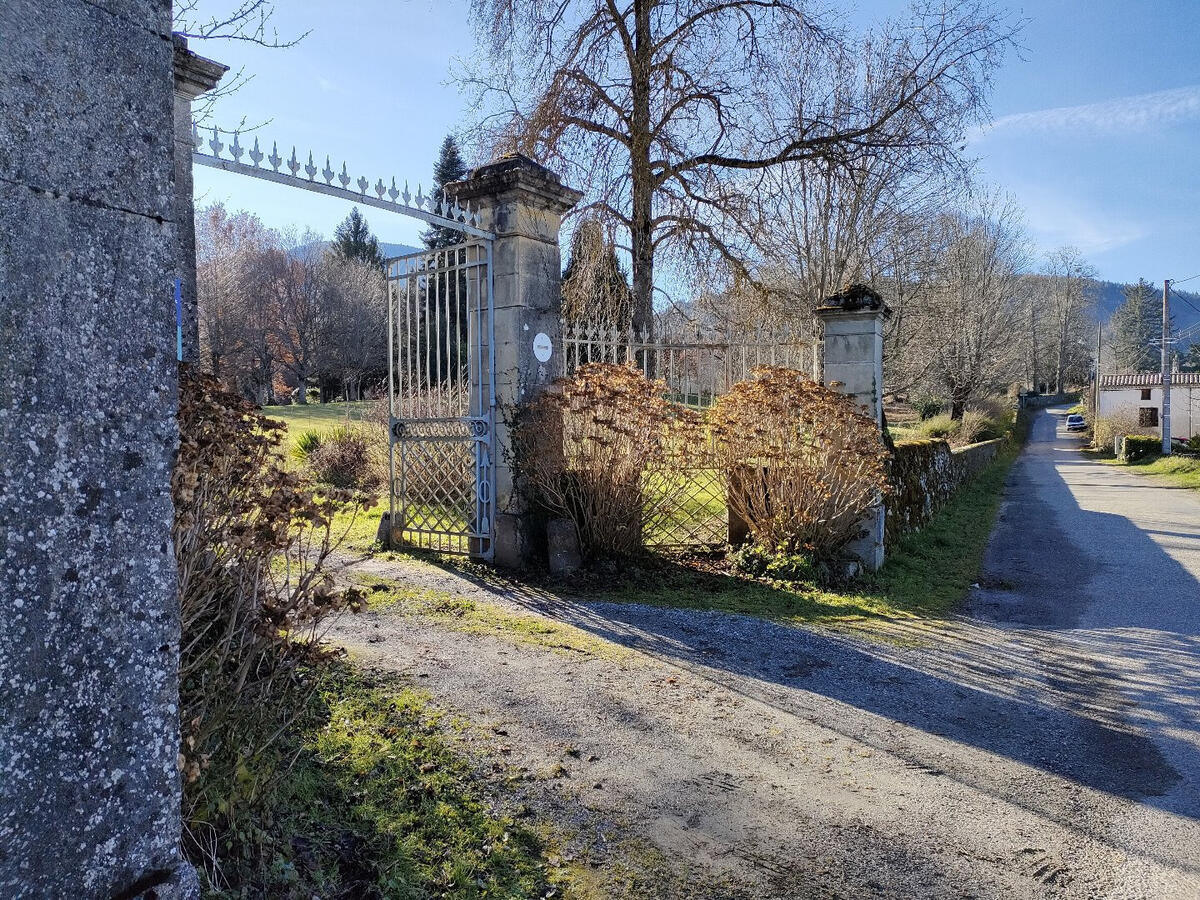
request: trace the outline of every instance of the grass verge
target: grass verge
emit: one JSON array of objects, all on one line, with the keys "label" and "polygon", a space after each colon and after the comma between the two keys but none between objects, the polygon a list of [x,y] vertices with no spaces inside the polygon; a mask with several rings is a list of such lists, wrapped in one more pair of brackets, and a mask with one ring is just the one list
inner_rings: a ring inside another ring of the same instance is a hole
[{"label": "grass verge", "polygon": [[1172,456],[1155,457],[1131,463],[1115,458],[1108,458],[1098,460],[1108,464],[1122,467],[1137,473],[1156,477],[1175,485],[1200,491],[1200,458]]},{"label": "grass verge", "polygon": [[585,599],[722,611],[755,615],[796,624],[863,625],[890,619],[939,618],[949,615],[965,596],[978,575],[986,544],[996,517],[1007,472],[1018,454],[1009,450],[941,510],[925,528],[905,536],[892,550],[883,568],[844,589],[832,589],[809,583],[767,582],[696,560],[652,562],[645,569],[626,571],[615,587],[596,586]]},{"label": "grass verge", "polygon": [[448,720],[421,694],[393,676],[361,671],[342,661],[313,673],[317,686],[302,714],[267,758],[253,761],[255,770],[286,772],[269,780],[269,794],[238,816],[226,809],[223,835],[221,883],[205,885],[208,897],[521,898],[576,895],[569,889],[572,876],[545,837],[531,824],[497,808],[501,784],[490,784],[471,762],[455,733],[463,725]]},{"label": "grass verge", "polygon": [[517,612],[493,603],[478,600],[435,589],[409,587],[391,579],[359,573],[354,579],[368,590],[368,609],[422,617],[462,633],[488,635],[523,645],[564,654],[578,654],[609,659],[623,659],[633,655],[626,649],[573,626],[533,614]]}]

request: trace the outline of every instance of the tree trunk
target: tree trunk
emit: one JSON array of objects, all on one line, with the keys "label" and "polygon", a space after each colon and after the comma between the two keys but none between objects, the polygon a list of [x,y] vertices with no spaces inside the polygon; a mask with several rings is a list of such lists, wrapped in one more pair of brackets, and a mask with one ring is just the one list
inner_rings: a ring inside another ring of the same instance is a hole
[{"label": "tree trunk", "polygon": [[653,338],[653,242],[652,223],[653,173],[650,166],[650,76],[652,39],[650,23],[650,1],[635,0],[634,58],[631,62],[632,124],[630,135],[631,175],[631,230],[633,327]]}]

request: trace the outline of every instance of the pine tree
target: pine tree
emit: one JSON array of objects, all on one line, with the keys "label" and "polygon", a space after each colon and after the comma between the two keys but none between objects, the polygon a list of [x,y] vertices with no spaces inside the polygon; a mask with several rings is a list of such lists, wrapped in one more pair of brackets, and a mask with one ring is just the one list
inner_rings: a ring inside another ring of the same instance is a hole
[{"label": "pine tree", "polygon": [[1136,285],[1126,285],[1123,290],[1126,299],[1114,313],[1111,320],[1111,342],[1117,367],[1122,371],[1139,372],[1156,372],[1160,365],[1160,355],[1151,342],[1161,336],[1161,301],[1153,286],[1141,278]]},{"label": "pine tree", "polygon": [[563,314],[566,321],[592,327],[598,326],[625,332],[631,327],[633,316],[632,298],[626,274],[616,255],[614,245],[606,238],[602,224],[592,218],[581,222],[573,235],[569,260],[562,280]]},{"label": "pine tree", "polygon": [[[457,142],[452,135],[447,135],[442,142],[438,159],[434,168],[432,197],[441,197],[446,185],[464,179],[469,170],[461,155]],[[432,224],[422,235],[423,241],[428,249],[442,249],[462,242],[463,234],[456,230]]]},{"label": "pine tree", "polygon": [[383,267],[383,257],[376,238],[370,231],[368,223],[355,206],[345,220],[336,228],[331,249],[343,258],[356,259]]}]

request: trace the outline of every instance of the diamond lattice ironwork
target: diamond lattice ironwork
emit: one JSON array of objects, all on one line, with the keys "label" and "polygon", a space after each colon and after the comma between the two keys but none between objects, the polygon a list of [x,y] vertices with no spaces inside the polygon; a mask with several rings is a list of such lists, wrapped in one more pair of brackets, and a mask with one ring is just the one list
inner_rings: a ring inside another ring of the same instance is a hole
[{"label": "diamond lattice ironwork", "polygon": [[436,422],[406,423],[397,443],[394,495],[399,499],[396,526],[400,528],[403,541],[417,547],[455,553],[468,553],[471,549],[471,541],[480,537],[476,483],[476,443],[467,424],[459,420]]},{"label": "diamond lattice ironwork", "polygon": [[643,538],[646,547],[665,549],[710,549],[726,544],[728,537],[728,518],[725,481],[719,469],[708,466],[677,466],[670,461],[665,465],[651,470],[646,474]]}]

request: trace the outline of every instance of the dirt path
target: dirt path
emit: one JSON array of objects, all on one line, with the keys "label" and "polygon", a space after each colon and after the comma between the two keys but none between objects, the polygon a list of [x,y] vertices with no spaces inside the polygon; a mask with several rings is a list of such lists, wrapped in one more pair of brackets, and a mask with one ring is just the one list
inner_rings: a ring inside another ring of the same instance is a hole
[{"label": "dirt path", "polygon": [[[742,616],[574,601],[472,580],[419,562],[366,559],[353,568],[566,622],[629,652],[554,652],[499,637],[460,633],[434,621],[384,612],[345,619],[334,636],[366,659],[411,677],[445,705],[494,730],[492,753],[544,776],[542,801],[554,815],[581,828],[599,852],[628,833],[653,843],[675,868],[696,877],[692,888],[663,888],[661,896],[774,897],[1200,897],[1200,780],[1194,723],[1197,665],[1195,619],[1178,614],[1155,627],[1156,610],[1136,593],[1120,598],[1120,612],[1104,607],[1117,583],[1129,590],[1129,575],[1116,563],[1096,567],[1079,547],[1095,523],[1075,521],[1051,474],[1071,450],[1045,418],[1011,480],[1002,522],[989,549],[989,578],[962,618],[946,625],[894,628],[895,643],[782,626]],[[1200,594],[1192,573],[1163,551],[1166,559],[1141,559],[1143,594],[1154,579]],[[1200,552],[1200,515],[1190,523],[1161,520],[1159,529],[1188,552]],[[1111,499],[1125,504],[1125,493],[1155,487],[1132,481]],[[1125,473],[1105,472],[1078,471],[1081,481]]]}]

